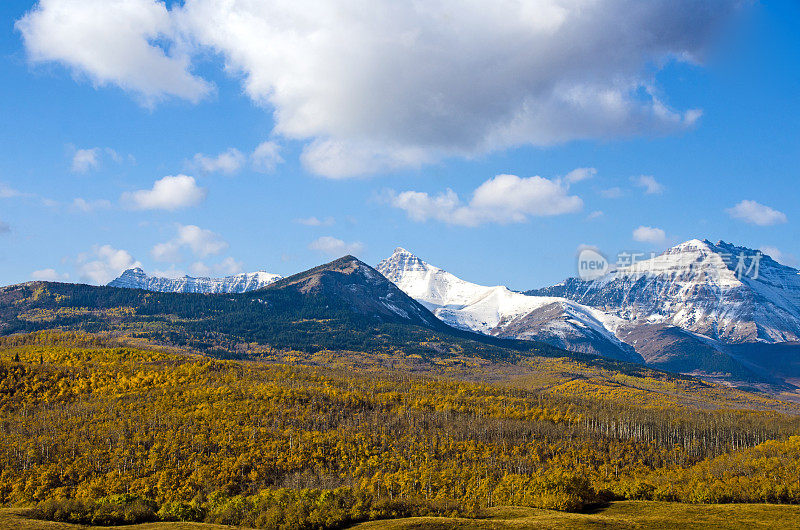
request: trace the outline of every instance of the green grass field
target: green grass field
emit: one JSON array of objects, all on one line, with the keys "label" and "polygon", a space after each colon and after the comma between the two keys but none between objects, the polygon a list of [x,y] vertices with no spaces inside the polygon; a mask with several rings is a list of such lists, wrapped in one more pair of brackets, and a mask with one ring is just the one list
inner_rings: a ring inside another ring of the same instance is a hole
[{"label": "green grass field", "polygon": [[[353,527],[360,530],[471,529],[503,530],[508,529],[600,529],[604,528],[657,529],[679,528],[684,529],[796,529],[800,528],[800,505],[740,504],[712,505],[691,505],[675,503],[640,501],[615,502],[593,514],[578,514],[517,507],[505,507],[490,509],[488,518],[477,520],[424,517],[367,522]],[[19,510],[0,510],[0,528],[11,530],[64,530],[90,527],[25,519],[19,515]],[[139,530],[211,530],[231,527],[193,523],[152,523],[139,525],[110,527],[103,528],[127,528]]]},{"label": "green grass field", "polygon": [[684,529],[736,529],[749,528],[792,529],[800,528],[800,506],[754,504],[698,505],[642,501],[614,502],[609,506],[591,514],[577,514],[527,508],[503,507],[490,510],[488,519],[479,520],[428,518],[414,518],[364,523],[355,527],[362,530],[459,529],[489,529],[493,530],[516,529],[587,529],[610,528],[653,529],[677,528]]}]

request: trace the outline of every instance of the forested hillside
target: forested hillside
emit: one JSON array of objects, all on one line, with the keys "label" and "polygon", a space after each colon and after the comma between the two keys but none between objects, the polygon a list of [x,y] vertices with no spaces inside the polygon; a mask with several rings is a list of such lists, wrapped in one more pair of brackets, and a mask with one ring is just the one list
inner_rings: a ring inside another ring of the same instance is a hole
[{"label": "forested hillside", "polygon": [[[381,277],[381,283],[377,288],[363,283],[341,281],[344,275],[333,273],[335,282],[320,281],[318,289],[306,289],[299,285],[295,277],[284,279],[266,289],[242,294],[222,294],[212,295],[150,292],[144,290],[44,282],[36,282],[0,288],[0,335],[58,328],[91,332],[110,332],[161,344],[189,348],[219,357],[242,357],[261,347],[312,352],[324,349],[378,352],[401,351],[422,356],[439,355],[466,349],[483,358],[494,359],[515,357],[519,351],[541,355],[564,355],[563,351],[540,343],[503,340],[453,329],[443,324],[425,309]],[[404,297],[401,304],[390,298],[391,294]],[[396,311],[415,312],[408,319]],[[396,310],[391,310],[379,302],[385,302]]]},{"label": "forested hillside", "polygon": [[182,353],[136,348],[106,337],[69,333],[42,333],[2,338],[0,350],[0,503],[36,506],[35,515],[81,522],[108,523],[137,520],[194,520],[275,528],[333,528],[361,520],[424,514],[478,516],[491,506],[516,505],[575,510],[614,499],[653,499],[686,502],[800,502],[800,422],[790,405],[732,390],[683,379],[671,379],[655,371],[620,377],[569,364],[577,361],[547,359],[526,378],[499,385],[390,371],[376,364],[364,372],[298,365],[300,352],[266,360],[218,360]]}]

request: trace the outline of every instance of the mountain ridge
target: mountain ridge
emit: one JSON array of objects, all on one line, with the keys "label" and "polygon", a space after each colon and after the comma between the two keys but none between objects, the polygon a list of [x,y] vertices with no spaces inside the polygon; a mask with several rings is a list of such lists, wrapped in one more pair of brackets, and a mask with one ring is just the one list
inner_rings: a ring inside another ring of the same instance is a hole
[{"label": "mountain ridge", "polygon": [[[800,358],[800,273],[754,250],[721,241],[715,244],[707,240],[691,239],[628,267],[619,267],[592,281],[572,277],[554,286],[517,293],[502,286],[489,287],[472,284],[427,263],[399,246],[377,269],[445,321],[456,326],[496,336],[538,340],[566,349],[592,349],[592,353],[614,358],[619,352],[602,348],[610,342],[597,340],[596,332],[604,339],[610,335],[636,352],[642,364],[681,373],[691,374],[727,384],[764,384],[785,388],[787,381],[800,382],[800,362],[793,362],[777,370],[766,359],[788,359],[795,350]],[[584,339],[591,347],[580,344]]]},{"label": "mountain ridge", "polygon": [[512,291],[504,286],[483,286],[465,281],[446,271],[430,264],[403,248],[398,246],[391,256],[381,261],[376,269],[410,296],[424,305],[438,317],[451,326],[498,337],[528,340],[539,340],[565,349],[627,361],[642,361],[631,348],[615,337],[613,330],[622,320],[608,318],[601,312],[563,298],[551,297],[533,297]]},{"label": "mountain ridge", "polygon": [[160,292],[193,293],[209,294],[214,293],[240,293],[260,289],[282,278],[282,276],[264,271],[258,271],[250,273],[241,273],[220,278],[183,276],[178,278],[159,277],[147,275],[141,267],[135,267],[123,271],[120,276],[111,281],[106,285],[111,287],[141,289]]}]

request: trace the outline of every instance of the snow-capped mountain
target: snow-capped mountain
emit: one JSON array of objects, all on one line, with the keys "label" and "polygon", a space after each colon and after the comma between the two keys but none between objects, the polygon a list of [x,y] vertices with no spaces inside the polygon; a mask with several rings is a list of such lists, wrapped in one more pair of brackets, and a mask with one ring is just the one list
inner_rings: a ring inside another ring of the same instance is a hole
[{"label": "snow-capped mountain", "polygon": [[641,360],[630,347],[616,337],[614,332],[623,319],[563,298],[546,296],[528,296],[510,290],[503,286],[483,286],[468,282],[425,262],[403,248],[397,248],[391,256],[378,264],[377,270],[407,294],[425,306],[446,323],[459,328],[505,338],[537,340],[568,349],[625,360]]},{"label": "snow-capped mountain", "polygon": [[556,286],[526,292],[532,296],[560,296],[595,308],[627,321],[616,328],[616,336],[634,347],[648,365],[728,382],[757,381],[773,384],[785,382],[800,383],[800,272],[754,250],[722,242],[694,239],[675,246],[656,256],[625,267],[620,267],[599,278],[589,281],[571,278]]},{"label": "snow-capped mountain", "polygon": [[561,296],[602,310],[632,322],[671,325],[727,343],[760,342],[774,343],[800,340],[800,273],[795,269],[780,264],[757,251],[723,242],[714,243],[694,239],[671,248],[657,256],[613,271],[593,281],[583,281],[573,278],[553,287],[527,292],[532,295]]},{"label": "snow-capped mountain", "polygon": [[256,290],[267,286],[282,278],[282,276],[262,271],[250,273],[242,273],[226,277],[216,278],[183,276],[179,278],[149,276],[139,267],[126,270],[117,278],[110,282],[108,286],[115,287],[140,289],[163,292],[198,293],[208,294],[219,293],[240,293]]}]

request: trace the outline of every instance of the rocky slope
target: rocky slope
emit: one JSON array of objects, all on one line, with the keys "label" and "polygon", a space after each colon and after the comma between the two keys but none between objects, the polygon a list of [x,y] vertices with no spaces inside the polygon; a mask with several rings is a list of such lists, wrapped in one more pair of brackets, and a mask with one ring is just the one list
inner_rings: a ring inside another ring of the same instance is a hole
[{"label": "rocky slope", "polygon": [[320,296],[333,301],[338,305],[346,305],[356,313],[382,319],[388,321],[397,321],[435,328],[441,325],[426,308],[405,293],[375,270],[352,256],[348,255],[334,261],[298,274],[282,279],[269,286],[269,291],[280,290],[295,291],[304,295]]},{"label": "rocky slope", "polygon": [[[538,296],[561,296],[599,309],[632,322],[671,325],[728,343],[757,342],[773,343],[800,340],[800,271],[783,265],[764,255],[758,258],[758,270],[750,269],[757,251],[723,242],[714,243],[694,239],[676,246],[653,258],[639,262],[636,266],[620,268],[592,282],[572,278],[556,286],[525,293]],[[744,255],[744,270],[737,270],[740,255]]]},{"label": "rocky slope", "polygon": [[800,272],[753,250],[728,243],[694,239],[677,245],[654,257],[638,262],[635,266],[621,267],[591,282],[572,278],[556,286],[526,292],[533,296],[559,296],[590,306],[627,321],[616,329],[617,336],[635,348],[650,365],[679,372],[690,373],[729,382],[754,380],[773,381],[775,377],[790,381],[800,378],[800,365],[796,362],[777,366],[772,360],[777,354],[785,359],[790,351],[800,355]]}]

